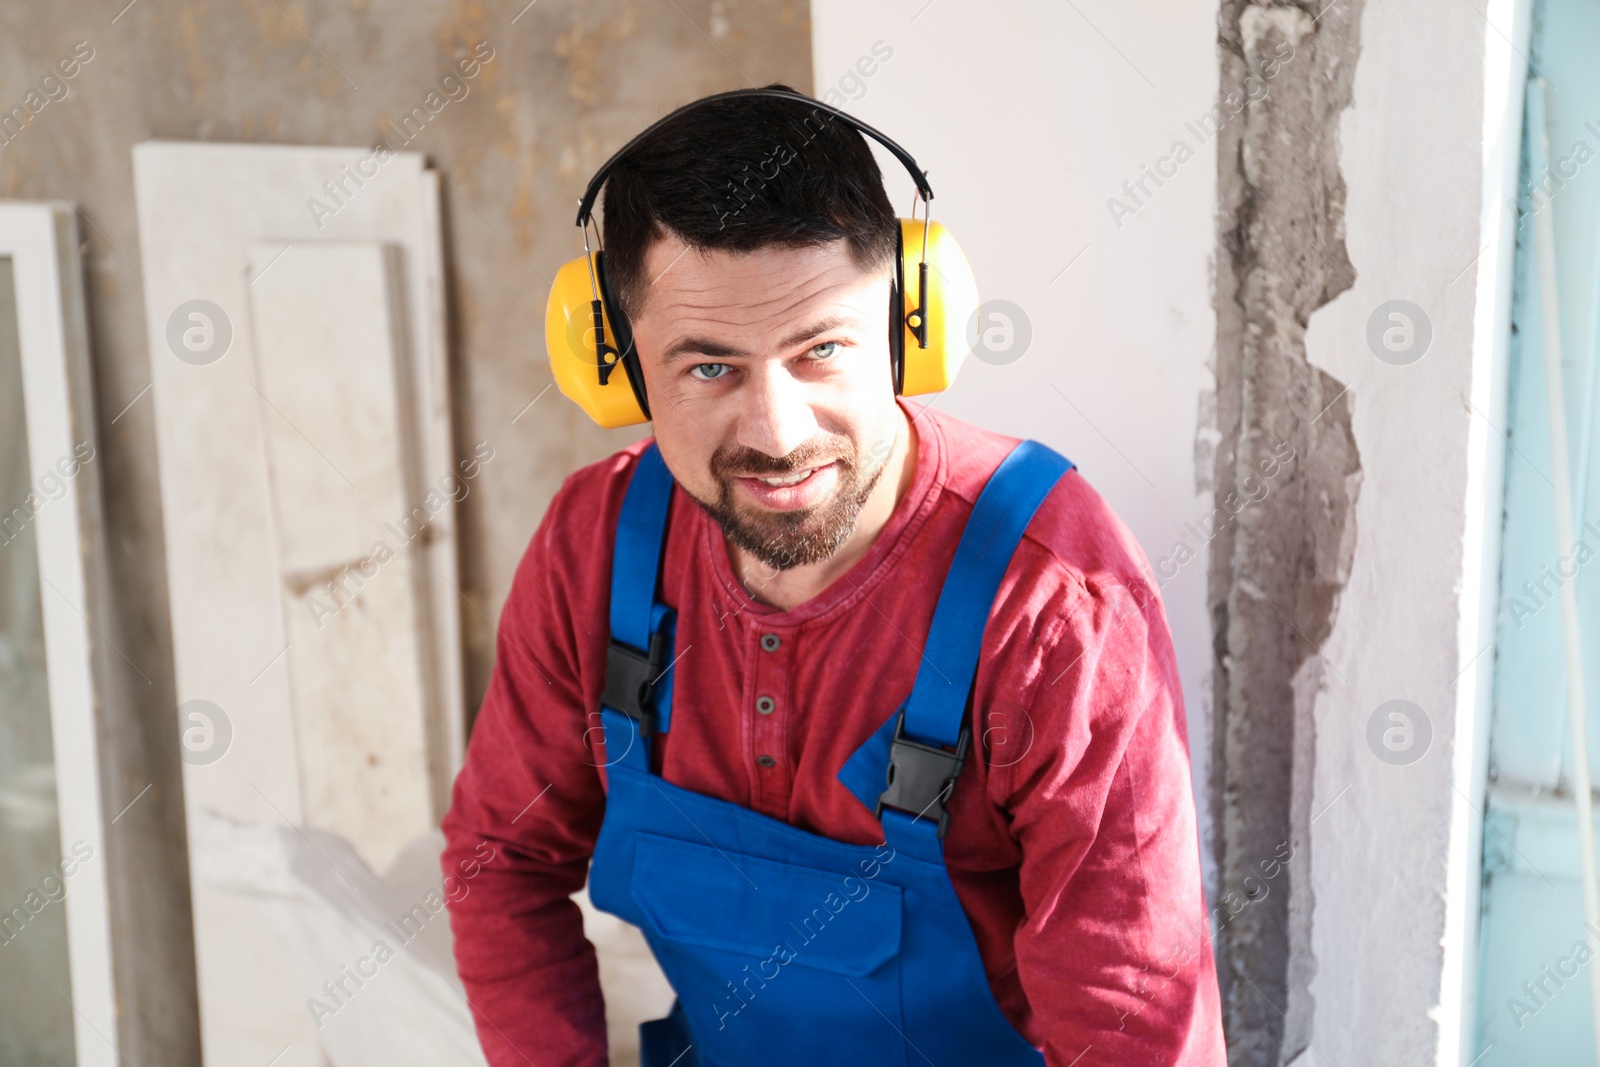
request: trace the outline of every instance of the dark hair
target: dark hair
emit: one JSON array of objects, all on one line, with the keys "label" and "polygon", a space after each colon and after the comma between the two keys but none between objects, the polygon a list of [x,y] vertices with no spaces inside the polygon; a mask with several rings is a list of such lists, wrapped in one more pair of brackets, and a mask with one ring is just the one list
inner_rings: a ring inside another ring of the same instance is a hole
[{"label": "dark hair", "polygon": [[[800,101],[750,95],[695,107],[648,133],[609,175],[604,194],[603,234],[607,280],[624,313],[636,313],[649,280],[643,277],[645,256],[650,243],[670,231],[695,249],[745,252],[771,245],[803,247],[844,239],[857,264],[868,270],[893,262],[899,225],[883,186],[881,172],[863,135],[831,116]],[[766,88],[789,89],[777,83]]]}]

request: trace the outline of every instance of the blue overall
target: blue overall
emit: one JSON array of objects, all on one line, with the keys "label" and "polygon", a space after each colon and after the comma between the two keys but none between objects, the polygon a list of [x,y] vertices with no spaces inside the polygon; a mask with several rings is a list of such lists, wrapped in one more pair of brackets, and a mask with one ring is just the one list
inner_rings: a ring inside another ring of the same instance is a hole
[{"label": "blue overall", "polygon": [[615,540],[607,678],[600,711],[606,741],[608,797],[589,878],[592,903],[639,927],[678,996],[668,1017],[641,1025],[642,1067],[779,1067],[803,1065],[1044,1067],[1044,1057],[1006,1020],[992,994],[971,928],[944,865],[945,806],[971,743],[967,707],[987,618],[1004,572],[1030,518],[1071,463],[1037,442],[1024,441],[996,468],[970,516],[936,606],[918,676],[909,697],[846,762],[836,777],[883,822],[884,844],[855,846],[812,833],[739,805],[672,785],[651,769],[651,738],[670,729],[675,618],[657,592],[673,480],[653,443],[642,455],[625,497]]}]

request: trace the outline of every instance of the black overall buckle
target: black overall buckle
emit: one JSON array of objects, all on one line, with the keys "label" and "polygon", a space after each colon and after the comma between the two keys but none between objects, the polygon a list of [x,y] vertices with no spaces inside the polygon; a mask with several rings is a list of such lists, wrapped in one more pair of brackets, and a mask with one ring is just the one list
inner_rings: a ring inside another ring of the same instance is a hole
[{"label": "black overall buckle", "polygon": [[942,840],[948,830],[949,814],[945,806],[965,762],[971,739],[970,727],[964,723],[960,731],[955,751],[915,741],[905,736],[905,711],[903,707],[899,713],[891,746],[886,789],[878,796],[873,814],[881,820],[883,807],[887,806],[918,817],[924,817],[934,808],[938,823],[937,837]]},{"label": "black overall buckle", "polygon": [[655,733],[656,720],[655,701],[657,684],[665,674],[666,636],[662,631],[651,633],[649,655],[642,654],[632,647],[613,638],[608,645],[605,683],[601,696],[602,704],[628,716],[637,722],[641,737]]}]

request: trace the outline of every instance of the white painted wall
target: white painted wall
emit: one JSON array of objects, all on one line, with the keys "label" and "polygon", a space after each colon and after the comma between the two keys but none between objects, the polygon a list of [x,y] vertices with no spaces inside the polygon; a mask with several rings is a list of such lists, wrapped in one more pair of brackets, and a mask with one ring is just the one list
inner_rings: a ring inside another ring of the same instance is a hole
[{"label": "white painted wall", "polygon": [[[815,95],[843,107],[901,142],[928,173],[935,195],[932,216],[952,229],[975,269],[982,298],[1011,300],[1031,322],[1032,344],[1018,361],[1001,367],[968,359],[954,388],[935,400],[939,408],[983,427],[1042,441],[1074,460],[1135,533],[1155,566],[1185,534],[1182,525],[1210,514],[1209,451],[1196,473],[1197,412],[1211,393],[1215,319],[1211,304],[1216,161],[1214,138],[1204,142],[1186,126],[1210,111],[1217,85],[1215,10],[1205,5],[1087,0],[1071,5],[1042,2],[984,5],[946,0],[887,0],[881,3],[812,0]],[[1205,610],[1204,549],[1162,586],[1186,696],[1195,781],[1201,790],[1209,774],[1209,625]],[[1149,178],[1137,212],[1114,221],[1107,199],[1128,197],[1121,187],[1169,153],[1181,138],[1193,154],[1158,188]],[[909,213],[913,186],[893,159],[880,154],[896,209]],[[856,66],[881,41],[891,58]],[[1209,804],[1199,804],[1202,838],[1209,839]],[[1206,850],[1207,884],[1213,882],[1213,863]]]},{"label": "white painted wall", "polygon": [[[1484,731],[1493,617],[1482,606],[1495,595],[1511,235],[1503,209],[1515,172],[1526,0],[1491,0],[1486,11],[1450,0],[1366,0],[1354,104],[1341,122],[1349,255],[1357,270],[1356,286],[1313,316],[1307,340],[1311,360],[1349,384],[1363,472],[1352,574],[1326,647],[1328,689],[1318,700],[1312,864],[1314,1047],[1299,1063],[1462,1063],[1476,928]],[[1186,523],[1209,513],[1216,149],[1189,128],[1217,98],[1216,6],[1099,0],[978,6],[948,0],[812,0],[815,90],[902,141],[931,174],[936,214],[964,243],[984,296],[1019,303],[1032,319],[1032,349],[1004,368],[970,361],[939,407],[1002,432],[1039,438],[1073,458],[1133,529],[1158,569]],[[1188,703],[1201,828],[1208,839],[1209,641],[1203,553],[1163,585]],[[1428,354],[1407,368],[1380,362],[1366,344],[1368,318],[1381,302],[1410,299],[1426,310],[1434,333]],[[1396,697],[1417,702],[1431,719],[1431,749],[1410,767],[1379,762],[1366,744],[1366,723],[1377,706]],[[1196,153],[1119,227],[1106,203],[1182,138]],[[894,51],[870,76],[849,73],[879,40]],[[910,203],[909,182],[891,178],[896,205]],[[1207,850],[1208,893],[1216,874]]]},{"label": "white painted wall", "polygon": [[[1353,288],[1312,318],[1307,345],[1313,361],[1349,383],[1363,471],[1354,566],[1325,654],[1339,673],[1319,700],[1314,810],[1326,812],[1312,827],[1315,978],[1315,1062],[1467,1064],[1482,838],[1481,818],[1505,443],[1505,369],[1514,234],[1506,206],[1517,178],[1528,4],[1522,0],[1493,0],[1484,12],[1446,0],[1367,0],[1353,104],[1341,124],[1342,166],[1347,182],[1347,248],[1359,275]],[[1419,362],[1400,368],[1375,359],[1364,341],[1372,310],[1389,299],[1411,299],[1429,314],[1432,346]],[[1432,725],[1431,750],[1409,767],[1374,760],[1364,731],[1377,705],[1397,697],[1420,705]],[[1426,63],[1412,46],[1427,39]]]}]

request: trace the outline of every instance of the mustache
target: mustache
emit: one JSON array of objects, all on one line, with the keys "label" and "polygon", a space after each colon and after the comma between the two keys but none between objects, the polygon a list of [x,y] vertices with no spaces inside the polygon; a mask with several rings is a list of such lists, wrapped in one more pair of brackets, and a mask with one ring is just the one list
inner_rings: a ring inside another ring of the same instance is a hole
[{"label": "mustache", "polygon": [[838,460],[846,469],[854,466],[853,459],[848,440],[840,435],[831,435],[826,438],[807,441],[784,457],[776,458],[754,449],[744,447],[720,448],[713,454],[710,463],[711,472],[719,478],[734,476],[777,476]]}]

